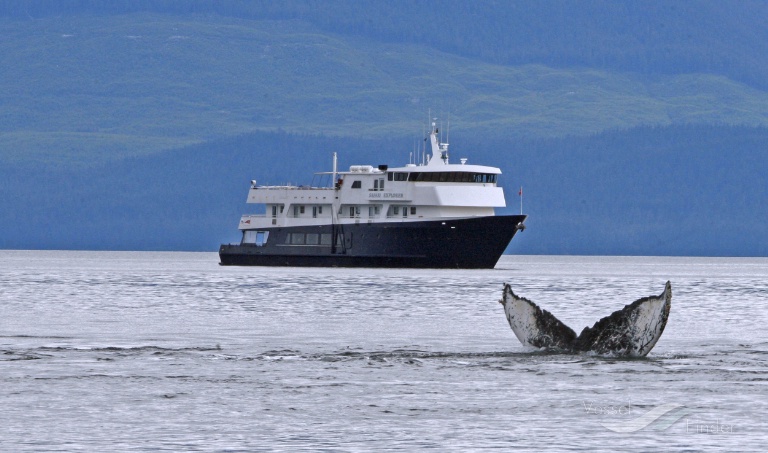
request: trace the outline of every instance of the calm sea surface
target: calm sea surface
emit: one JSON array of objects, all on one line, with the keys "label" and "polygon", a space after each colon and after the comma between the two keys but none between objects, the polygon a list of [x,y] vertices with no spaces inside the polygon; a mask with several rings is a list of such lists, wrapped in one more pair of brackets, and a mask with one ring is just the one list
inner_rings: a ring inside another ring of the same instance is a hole
[{"label": "calm sea surface", "polygon": [[[111,451],[144,450],[193,451],[434,449],[439,451],[497,448],[531,450],[765,450],[768,438],[768,259],[609,257],[504,256],[495,270],[413,270],[220,267],[215,253],[148,253],[0,251],[0,448],[4,451]],[[630,360],[523,350],[507,323],[498,301],[504,281],[578,331],[638,298],[661,293],[667,279],[673,283],[672,309],[666,330],[648,358]]]}]

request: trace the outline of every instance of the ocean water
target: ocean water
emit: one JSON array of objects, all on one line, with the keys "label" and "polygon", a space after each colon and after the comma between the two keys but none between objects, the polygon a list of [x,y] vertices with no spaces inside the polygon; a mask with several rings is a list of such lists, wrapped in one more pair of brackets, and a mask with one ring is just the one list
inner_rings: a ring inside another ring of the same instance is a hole
[{"label": "ocean water", "polygon": [[[504,256],[495,270],[422,270],[266,268],[220,267],[214,253],[167,253],[0,251],[0,451],[97,451],[422,450],[472,450],[496,447],[510,450],[683,451],[720,449],[764,451],[768,438],[768,258],[710,258]],[[638,298],[661,293],[666,280],[672,281],[672,308],[666,330],[653,351],[643,360],[548,353],[523,349],[509,327],[499,301],[503,283],[510,282],[515,292],[545,307],[577,332]]]}]

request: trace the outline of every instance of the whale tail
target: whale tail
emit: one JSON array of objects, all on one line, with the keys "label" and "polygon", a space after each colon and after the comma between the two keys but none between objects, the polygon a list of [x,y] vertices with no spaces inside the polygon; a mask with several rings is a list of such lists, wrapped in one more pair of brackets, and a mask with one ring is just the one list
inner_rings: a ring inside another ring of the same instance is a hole
[{"label": "whale tail", "polygon": [[577,337],[573,330],[560,321],[548,311],[542,309],[530,300],[515,295],[509,284],[504,284],[503,297],[499,302],[504,306],[506,318],[519,341],[525,346],[551,349],[556,351],[573,352],[591,352],[602,355],[642,357],[648,354],[657,342],[664,330],[671,309],[671,285],[668,281],[663,292],[658,296],[645,297],[630,304],[595,323],[591,328],[587,327]]}]

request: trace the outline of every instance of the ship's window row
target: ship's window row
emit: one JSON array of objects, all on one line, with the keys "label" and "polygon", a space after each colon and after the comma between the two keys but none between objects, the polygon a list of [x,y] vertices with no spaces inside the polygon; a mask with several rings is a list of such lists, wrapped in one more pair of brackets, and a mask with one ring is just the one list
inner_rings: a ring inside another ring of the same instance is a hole
[{"label": "ship's window row", "polygon": [[[345,207],[343,206],[339,208],[338,213],[339,216],[347,216],[350,218],[360,218],[362,211],[362,206],[349,206]],[[368,206],[368,218],[374,218],[379,216],[381,211],[381,205],[374,205],[372,206]]]},{"label": "ship's window row", "polygon": [[[288,233],[284,243],[290,245],[325,245],[329,246],[332,245],[332,234],[328,233]],[[343,243],[343,237],[340,233],[337,237],[337,243]]]},{"label": "ship's window row", "polygon": [[[305,213],[306,209],[305,205],[293,205],[293,217],[302,217]],[[323,205],[312,205],[312,217],[315,218],[319,216],[317,215],[322,215],[323,211]],[[272,215],[274,218],[277,214],[276,206],[273,206],[272,211]],[[282,205],[281,207],[281,213],[282,211]]]},{"label": "ship's window row", "polygon": [[455,182],[478,183],[496,183],[498,174],[493,174],[466,172],[388,172],[388,181],[436,182]]},{"label": "ship's window row", "polygon": [[416,215],[416,206],[402,206],[394,205],[390,207],[387,217],[391,217],[398,216],[402,215],[402,217],[408,217],[410,211],[410,215]]}]

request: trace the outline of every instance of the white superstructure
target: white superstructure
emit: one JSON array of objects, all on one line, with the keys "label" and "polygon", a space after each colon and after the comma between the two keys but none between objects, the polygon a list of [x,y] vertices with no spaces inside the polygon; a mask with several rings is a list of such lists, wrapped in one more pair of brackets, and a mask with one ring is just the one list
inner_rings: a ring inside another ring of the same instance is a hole
[{"label": "white superstructure", "polygon": [[238,226],[241,230],[333,224],[428,221],[493,216],[494,209],[506,206],[503,190],[497,186],[497,179],[501,172],[499,168],[466,164],[466,158],[458,164],[449,163],[448,144],[440,142],[434,123],[429,136],[431,155],[423,164],[409,164],[403,167],[390,168],[386,166],[354,165],[348,171],[340,172],[333,171],[320,175],[333,175],[334,187],[274,186],[258,186],[253,180],[246,202],[266,205],[265,215],[243,215]]}]

